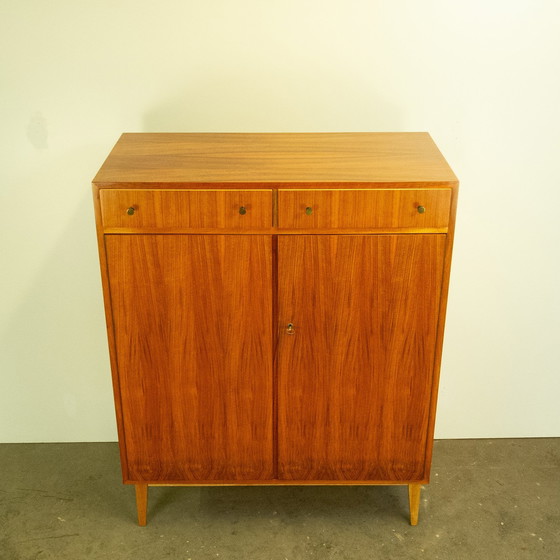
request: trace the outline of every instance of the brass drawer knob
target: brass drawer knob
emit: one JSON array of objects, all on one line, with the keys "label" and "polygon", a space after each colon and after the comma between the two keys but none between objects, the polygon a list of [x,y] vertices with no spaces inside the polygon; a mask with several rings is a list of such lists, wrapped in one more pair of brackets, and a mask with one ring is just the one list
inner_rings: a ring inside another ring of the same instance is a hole
[{"label": "brass drawer knob", "polygon": [[245,207],[243,206],[242,205],[239,209],[239,213],[242,215],[245,215],[247,211]]},{"label": "brass drawer knob", "polygon": [[313,211],[312,207],[306,207],[305,211],[306,215],[311,215]]},{"label": "brass drawer knob", "polygon": [[131,216],[134,215],[135,211],[135,208],[133,207],[129,207],[126,212],[127,214]]},{"label": "brass drawer knob", "polygon": [[425,209],[426,210],[424,206],[419,205],[417,208],[418,213],[422,214],[425,213]]}]

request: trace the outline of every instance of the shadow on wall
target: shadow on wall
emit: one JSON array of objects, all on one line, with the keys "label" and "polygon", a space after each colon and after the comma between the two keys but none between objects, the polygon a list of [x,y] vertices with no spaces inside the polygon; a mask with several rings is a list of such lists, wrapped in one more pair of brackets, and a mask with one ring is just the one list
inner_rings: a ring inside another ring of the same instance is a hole
[{"label": "shadow on wall", "polygon": [[332,74],[317,75],[314,68],[315,80],[291,78],[287,81],[280,76],[243,76],[219,73],[213,80],[194,81],[145,113],[143,120],[143,130],[149,132],[329,132],[397,131],[402,129],[401,111],[378,91],[372,91],[371,84],[364,81],[362,76],[336,76]]}]

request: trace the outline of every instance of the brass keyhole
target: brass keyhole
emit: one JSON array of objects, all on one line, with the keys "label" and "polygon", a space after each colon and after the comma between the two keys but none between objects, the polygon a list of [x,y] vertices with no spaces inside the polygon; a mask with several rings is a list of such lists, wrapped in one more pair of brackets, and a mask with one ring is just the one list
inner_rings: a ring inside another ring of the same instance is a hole
[{"label": "brass keyhole", "polygon": [[293,324],[292,323],[288,323],[287,327],[286,332],[288,335],[294,335],[295,333],[295,329]]}]

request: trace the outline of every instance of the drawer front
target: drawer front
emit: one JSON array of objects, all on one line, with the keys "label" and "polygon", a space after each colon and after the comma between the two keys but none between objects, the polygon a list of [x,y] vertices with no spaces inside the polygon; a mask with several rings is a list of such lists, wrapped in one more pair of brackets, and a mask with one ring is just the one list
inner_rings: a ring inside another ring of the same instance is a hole
[{"label": "drawer front", "polygon": [[130,231],[139,230],[226,229],[242,230],[267,229],[272,228],[272,190],[151,190],[129,189],[101,189],[100,200],[103,225],[105,230],[113,229]]},{"label": "drawer front", "polygon": [[401,189],[303,190],[278,190],[278,224],[279,228],[298,229],[372,229],[385,228],[390,229],[401,228],[445,230],[448,225],[451,200],[451,189]]}]

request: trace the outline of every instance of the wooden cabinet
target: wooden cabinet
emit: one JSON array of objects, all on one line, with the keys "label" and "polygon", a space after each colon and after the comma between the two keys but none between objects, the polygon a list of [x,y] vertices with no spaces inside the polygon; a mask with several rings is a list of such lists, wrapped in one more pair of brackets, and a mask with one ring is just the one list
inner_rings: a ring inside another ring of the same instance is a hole
[{"label": "wooden cabinet", "polygon": [[417,523],[420,485],[429,482],[432,444],[458,181],[426,133],[360,133],[356,134],[123,134],[93,181],[94,196],[120,448],[124,483],[136,485],[139,524],[145,524],[148,485],[245,484],[408,484],[412,525]]}]

